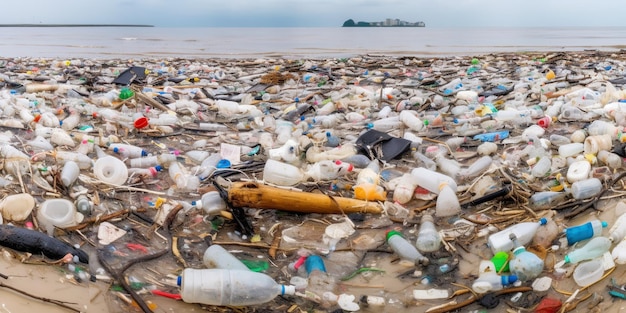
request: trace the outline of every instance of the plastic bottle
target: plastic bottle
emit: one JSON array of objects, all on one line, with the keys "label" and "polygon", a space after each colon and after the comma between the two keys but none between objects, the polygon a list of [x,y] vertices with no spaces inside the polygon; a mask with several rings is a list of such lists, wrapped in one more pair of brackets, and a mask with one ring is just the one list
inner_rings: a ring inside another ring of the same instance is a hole
[{"label": "plastic bottle", "polygon": [[457,185],[455,180],[448,176],[425,168],[419,167],[412,170],[411,174],[416,177],[418,185],[431,192],[438,194],[440,193],[442,183],[446,183],[449,188],[456,194],[457,189]]},{"label": "plastic bottle", "polygon": [[551,208],[556,206],[556,205],[561,203],[568,197],[569,193],[564,192],[550,191],[539,192],[535,193],[530,197],[529,201],[529,205],[535,210],[542,210]]},{"label": "plastic bottle", "polygon": [[64,163],[68,161],[72,161],[76,162],[81,170],[91,168],[93,163],[92,159],[87,156],[83,154],[73,152],[65,151],[58,151],[58,150],[54,152],[53,151],[53,155],[58,162]]},{"label": "plastic bottle", "polygon": [[509,137],[509,131],[507,130],[502,130],[500,131],[487,133],[475,135],[473,138],[475,140],[479,140],[483,142],[492,142],[499,141],[505,139]]},{"label": "plastic bottle", "polygon": [[150,155],[152,156],[133,158],[129,159],[129,163],[130,167],[135,168],[146,168],[155,166],[159,165],[167,167],[171,163],[177,160],[177,156],[173,154],[165,153],[166,154]]},{"label": "plastic bottle", "polygon": [[75,202],[75,204],[77,211],[85,216],[90,216],[92,211],[92,205],[87,196],[83,194],[78,196]]},{"label": "plastic bottle", "polygon": [[297,184],[305,180],[305,175],[299,167],[272,159],[268,159],[265,164],[263,173],[263,177],[264,181],[269,183],[274,184],[281,186],[292,186]]},{"label": "plastic bottle", "polygon": [[417,112],[410,110],[403,110],[399,115],[399,119],[405,126],[414,131],[418,132],[424,128],[424,122],[421,121],[417,116]]},{"label": "plastic bottle", "polygon": [[560,156],[564,157],[565,158],[578,155],[584,151],[584,145],[585,144],[573,142],[575,143],[565,144],[560,146],[558,150]]},{"label": "plastic bottle", "polygon": [[490,156],[486,155],[480,158],[473,163],[466,169],[462,169],[459,173],[459,177],[464,180],[468,180],[473,178],[481,174],[490,167],[493,162],[493,160]]},{"label": "plastic bottle", "polygon": [[542,156],[539,160],[533,167],[531,171],[532,177],[541,178],[548,176],[550,174],[552,165],[551,157],[549,156]]},{"label": "plastic bottle", "polygon": [[220,154],[218,153],[213,153],[203,160],[200,165],[197,171],[197,176],[202,180],[203,180],[211,176],[217,168],[218,163],[222,159]]},{"label": "plastic bottle", "polygon": [[600,135],[590,136],[586,137],[583,144],[584,146],[584,154],[596,154],[600,151],[607,151],[611,149],[612,145],[612,140],[611,135],[606,134],[604,135]]},{"label": "plastic bottle", "polygon": [[417,187],[417,180],[412,174],[406,173],[400,178],[398,178],[398,182],[393,192],[393,200],[401,204],[404,204],[412,200],[414,194]]},{"label": "plastic bottle", "polygon": [[104,182],[116,185],[123,185],[128,178],[128,170],[126,164],[119,159],[115,157],[111,156],[105,156],[98,159],[95,163],[93,168],[93,172],[96,177],[100,180]]},{"label": "plastic bottle", "polygon": [[398,231],[393,230],[387,232],[386,239],[387,239],[387,243],[397,255],[401,258],[415,263],[427,264],[429,260],[419,252],[415,246],[414,246],[401,235]]},{"label": "plastic bottle", "polygon": [[148,155],[146,151],[139,147],[132,145],[126,144],[114,143],[109,145],[108,149],[114,152],[114,153],[122,155],[126,157],[133,158],[137,158],[144,157]]},{"label": "plastic bottle", "polygon": [[382,119],[379,119],[367,124],[366,128],[370,129],[374,129],[380,131],[385,132],[397,129],[399,129],[405,124],[401,121],[400,121],[398,116],[393,116],[395,117],[390,117]]},{"label": "plastic bottle", "polygon": [[191,204],[199,208],[202,208],[204,212],[208,215],[215,215],[220,213],[221,211],[226,209],[226,203],[221,197],[218,191],[210,191],[203,194],[200,200],[194,201],[193,200]]},{"label": "plastic bottle", "polygon": [[175,183],[177,188],[182,191],[195,191],[198,187],[200,183],[199,178],[196,176],[190,175],[185,168],[181,166],[178,162],[172,162],[169,167],[168,172],[170,177]]},{"label": "plastic bottle", "polygon": [[561,232],[559,232],[559,228],[557,224],[554,220],[550,219],[540,230],[536,232],[531,244],[533,246],[540,246],[547,249],[553,245],[554,240],[558,237]]},{"label": "plastic bottle", "polygon": [[163,168],[159,165],[156,166],[147,168],[128,168],[128,171],[129,175],[137,175],[151,177],[157,177],[158,173],[159,172],[163,170]]},{"label": "plastic bottle", "polygon": [[511,234],[510,239],[515,243],[516,247],[513,251],[513,258],[508,265],[511,273],[517,276],[520,281],[524,282],[532,280],[539,276],[542,272],[544,267],[544,262],[536,255],[528,251],[521,245],[517,241],[515,234]]},{"label": "plastic bottle", "polygon": [[226,125],[217,123],[209,123],[203,122],[205,123],[198,123],[198,129],[201,130],[208,131],[225,132],[230,130]]},{"label": "plastic bottle", "polygon": [[290,163],[297,161],[299,157],[298,149],[299,145],[295,140],[289,138],[281,147],[274,149],[269,150],[268,154],[270,159],[278,160],[283,161]]},{"label": "plastic bottle", "polygon": [[611,246],[611,241],[605,237],[600,236],[593,238],[582,247],[575,250],[569,253],[565,257],[565,263],[568,264],[568,263],[575,264],[585,260],[590,260],[600,256],[607,252]]},{"label": "plastic bottle", "polygon": [[283,295],[291,295],[295,294],[295,286],[277,284],[270,276],[262,273],[258,273],[247,270],[209,269],[196,269],[186,268],[178,280],[178,285],[181,286],[181,293],[182,300],[188,303],[201,303],[209,305],[230,306],[245,306],[261,304],[273,300],[276,296]]},{"label": "plastic bottle", "polygon": [[614,262],[621,265],[626,264],[626,238],[624,238],[614,247],[611,253],[612,259],[613,257]]},{"label": "plastic bottle", "polygon": [[380,174],[379,176],[380,167],[378,159],[369,162],[368,166],[360,171],[357,177],[356,184],[354,187],[354,194],[356,199],[372,201],[378,200],[383,201],[387,199],[387,195],[383,187],[379,186],[380,180]]},{"label": "plastic bottle", "polygon": [[66,199],[48,199],[41,204],[37,214],[37,220],[47,231],[48,235],[52,235],[55,226],[62,228],[76,225],[77,223],[82,221],[83,217],[82,214],[78,215],[73,202]]},{"label": "plastic bottle", "polygon": [[419,231],[417,236],[416,245],[417,249],[422,252],[431,252],[438,251],[441,246],[441,241],[442,239],[434,224],[434,220],[432,216],[428,214],[424,214],[421,219],[421,223]]},{"label": "plastic bottle", "polygon": [[440,186],[440,191],[437,197],[436,206],[436,217],[446,217],[453,216],[461,212],[461,207],[457,196],[455,191],[446,183],[442,183]]},{"label": "plastic bottle", "polygon": [[597,159],[603,164],[607,166],[612,169],[618,169],[622,167],[623,161],[621,157],[615,153],[603,150],[597,153]]},{"label": "plastic bottle", "polygon": [[574,182],[570,189],[572,195],[574,199],[578,200],[587,199],[593,197],[599,193],[602,189],[602,182],[597,178],[591,178],[580,181]]},{"label": "plastic bottle", "polygon": [[603,228],[607,228],[608,224],[606,221],[593,220],[588,222],[581,225],[570,227],[565,229],[565,234],[567,239],[568,245],[572,245],[577,242],[601,235]]},{"label": "plastic bottle", "polygon": [[525,245],[530,242],[541,225],[545,225],[547,223],[547,219],[543,218],[538,222],[527,222],[515,224],[499,232],[490,235],[488,239],[488,244],[494,254],[500,251],[508,252],[512,250],[515,246],[513,242],[510,238],[510,234],[515,234],[518,245]]},{"label": "plastic bottle", "polygon": [[626,213],[623,213],[616,219],[613,225],[609,230],[609,238],[613,243],[619,242],[625,238],[626,236]]},{"label": "plastic bottle", "polygon": [[64,164],[64,165],[61,171],[61,180],[64,186],[67,187],[71,186],[76,180],[77,179],[80,172],[80,169],[77,163],[73,161],[69,161]]},{"label": "plastic bottle", "polygon": [[246,271],[250,269],[242,262],[221,246],[216,244],[211,244],[205,251],[203,258],[203,264],[208,268],[213,268],[233,270],[242,270]]},{"label": "plastic bottle", "polygon": [[499,275],[495,272],[482,272],[472,285],[472,290],[479,294],[487,293],[487,292],[500,290],[516,282],[518,277],[514,275]]}]

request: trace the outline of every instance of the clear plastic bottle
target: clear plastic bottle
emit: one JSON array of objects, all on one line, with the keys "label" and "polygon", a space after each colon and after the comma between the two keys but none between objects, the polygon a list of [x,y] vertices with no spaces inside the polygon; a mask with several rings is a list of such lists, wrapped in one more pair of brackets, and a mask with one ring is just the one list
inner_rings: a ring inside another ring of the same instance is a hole
[{"label": "clear plastic bottle", "polygon": [[428,214],[424,214],[421,219],[421,223],[416,242],[416,246],[419,251],[424,252],[431,252],[438,251],[441,246],[441,241],[442,239],[434,224],[434,220],[432,216]]},{"label": "clear plastic bottle", "polygon": [[611,242],[608,238],[599,236],[593,238],[582,247],[575,250],[569,253],[565,257],[565,263],[575,264],[585,260],[589,260],[593,259],[602,255],[609,250],[611,246]]},{"label": "clear plastic bottle", "polygon": [[328,274],[323,259],[317,255],[310,255],[305,259],[304,266],[307,274],[308,282],[306,290],[316,295],[321,300],[323,305],[328,305],[327,300],[329,300],[328,293],[334,294],[334,290],[336,286],[336,282],[332,276]]},{"label": "clear plastic bottle", "polygon": [[306,176],[302,170],[296,166],[272,159],[268,159],[265,164],[263,173],[263,177],[264,181],[281,186],[292,186],[304,181]]},{"label": "clear plastic bottle", "polygon": [[545,191],[541,192],[537,192],[530,197],[530,201],[529,203],[531,207],[535,210],[542,210],[551,208],[565,200],[569,194],[565,192],[549,191]]},{"label": "clear plastic bottle", "polygon": [[521,246],[531,242],[540,225],[544,225],[547,223],[547,219],[543,218],[538,222],[527,222],[515,224],[499,232],[490,235],[488,239],[488,244],[494,254],[500,251],[508,252],[512,250],[515,246],[513,242],[510,238],[510,234],[515,234],[516,239]]},{"label": "clear plastic bottle", "polygon": [[461,212],[461,207],[457,196],[455,191],[446,183],[442,183],[439,188],[441,188],[437,197],[436,206],[436,217],[446,217],[453,216]]},{"label": "clear plastic bottle", "polygon": [[467,168],[463,169],[459,172],[459,178],[464,180],[468,180],[473,178],[481,174],[490,167],[493,162],[493,160],[490,156],[486,155],[480,158],[473,163]]},{"label": "clear plastic bottle", "polygon": [[608,223],[604,221],[593,220],[588,222],[581,225],[570,227],[565,229],[565,234],[567,239],[568,245],[572,245],[577,242],[592,238],[593,237],[599,236],[602,234],[602,230],[608,226]]},{"label": "clear plastic bottle", "polygon": [[61,180],[64,186],[67,187],[71,186],[76,180],[77,179],[80,172],[80,169],[77,163],[73,161],[69,161],[64,164],[64,165],[61,171]]},{"label": "clear plastic bottle", "polygon": [[135,168],[146,168],[154,166],[161,165],[167,167],[171,163],[177,161],[177,155],[173,154],[166,153],[164,154],[153,155],[145,157],[131,158],[129,161],[130,167]]},{"label": "clear plastic bottle", "polygon": [[200,303],[209,305],[230,306],[245,306],[261,304],[273,300],[276,296],[283,295],[291,295],[295,294],[295,287],[290,285],[282,285],[277,283],[268,275],[247,270],[209,269],[196,269],[186,268],[178,280],[178,284],[181,288],[181,296],[183,301],[189,303]]},{"label": "clear plastic bottle", "polygon": [[602,182],[597,178],[590,178],[580,181],[574,182],[570,189],[573,198],[577,200],[586,199],[593,197],[599,193],[602,189]]},{"label": "clear plastic bottle", "polygon": [[414,246],[408,241],[397,231],[391,230],[393,231],[388,231],[386,236],[388,244],[397,255],[401,258],[416,263],[414,264],[421,263],[428,263],[428,259],[419,252],[415,246]]}]

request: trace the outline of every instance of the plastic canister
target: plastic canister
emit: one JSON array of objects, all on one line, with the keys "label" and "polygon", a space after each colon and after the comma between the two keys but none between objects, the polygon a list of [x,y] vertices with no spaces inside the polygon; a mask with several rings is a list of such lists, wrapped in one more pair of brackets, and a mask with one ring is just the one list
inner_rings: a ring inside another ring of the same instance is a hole
[{"label": "plastic canister", "polygon": [[121,185],[125,183],[128,178],[128,170],[126,164],[118,158],[111,156],[105,156],[98,159],[94,164],[93,171],[96,177],[102,181],[108,183],[116,185]]},{"label": "plastic canister", "polygon": [[578,181],[572,184],[571,189],[571,193],[575,200],[587,199],[590,198],[598,194],[602,189],[602,182],[597,178],[590,178],[584,180]]},{"label": "plastic canister", "polygon": [[48,199],[42,203],[38,211],[37,218],[38,222],[46,228],[48,235],[52,235],[55,226],[62,228],[76,225],[83,220],[83,215],[77,212],[73,202],[66,199]]},{"label": "plastic canister", "polygon": [[215,268],[237,270],[249,270],[249,268],[242,262],[221,246],[216,244],[213,244],[206,249],[203,258],[203,264],[209,268]]}]

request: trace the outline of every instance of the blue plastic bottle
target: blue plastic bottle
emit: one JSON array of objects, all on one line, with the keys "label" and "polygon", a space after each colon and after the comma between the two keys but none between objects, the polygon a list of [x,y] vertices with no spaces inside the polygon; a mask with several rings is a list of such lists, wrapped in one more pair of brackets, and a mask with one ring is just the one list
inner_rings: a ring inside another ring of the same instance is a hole
[{"label": "blue plastic bottle", "polygon": [[494,132],[475,135],[473,138],[475,140],[479,140],[483,142],[487,142],[485,141],[492,142],[499,141],[503,139],[505,139],[509,137],[509,131],[507,130],[503,130],[495,132]]},{"label": "blue plastic bottle", "polygon": [[589,222],[588,222],[581,225],[570,227],[565,230],[566,237],[569,245],[573,245],[574,243],[595,237],[601,235],[603,228],[607,228],[608,223],[604,221],[594,220]]}]

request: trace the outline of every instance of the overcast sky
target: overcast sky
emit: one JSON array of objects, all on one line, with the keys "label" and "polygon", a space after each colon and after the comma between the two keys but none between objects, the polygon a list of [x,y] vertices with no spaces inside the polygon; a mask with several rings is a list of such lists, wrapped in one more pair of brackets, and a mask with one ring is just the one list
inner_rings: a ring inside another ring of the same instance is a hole
[{"label": "overcast sky", "polygon": [[625,8],[623,0],[605,0],[599,1],[577,0],[515,0],[509,1],[493,0],[214,0],[21,0],[17,1],[3,1],[2,8],[4,13],[1,23],[76,23],[147,24],[163,27],[339,27],[347,18],[357,21],[381,21],[387,18],[398,18],[409,22],[424,21],[427,27],[535,27],[556,26],[563,27],[626,26]]}]

